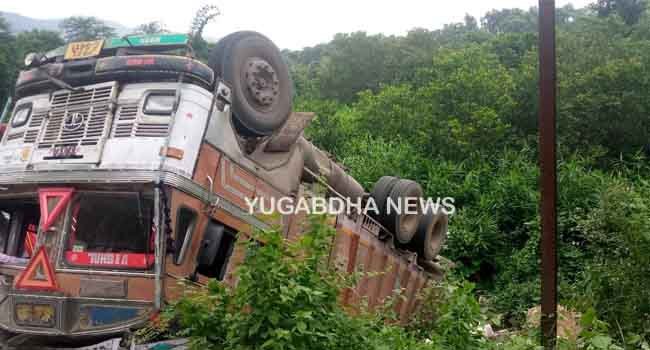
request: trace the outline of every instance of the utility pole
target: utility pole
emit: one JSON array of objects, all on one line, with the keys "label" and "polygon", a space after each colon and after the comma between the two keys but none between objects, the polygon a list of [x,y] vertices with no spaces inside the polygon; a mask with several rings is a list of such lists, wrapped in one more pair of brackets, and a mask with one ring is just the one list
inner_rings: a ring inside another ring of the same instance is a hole
[{"label": "utility pole", "polygon": [[541,269],[542,292],[541,311],[542,345],[547,349],[556,349],[557,319],[557,250],[556,246],[557,214],[556,208],[557,194],[556,135],[556,52],[555,27],[555,0],[539,0],[539,135],[539,147],[541,186],[541,230],[542,234],[541,243],[542,256]]}]

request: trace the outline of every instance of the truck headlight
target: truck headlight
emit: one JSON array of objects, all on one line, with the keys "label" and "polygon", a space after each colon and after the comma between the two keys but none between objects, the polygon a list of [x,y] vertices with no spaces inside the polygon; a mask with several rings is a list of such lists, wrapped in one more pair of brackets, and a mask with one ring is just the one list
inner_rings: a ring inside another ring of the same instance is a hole
[{"label": "truck headlight", "polygon": [[144,113],[150,115],[161,115],[170,116],[173,112],[176,102],[176,94],[173,92],[156,92],[148,95],[145,101],[144,108]]},{"label": "truck headlight", "polygon": [[44,57],[42,54],[32,52],[32,53],[27,54],[24,60],[25,67],[31,68],[39,66],[42,62]]},{"label": "truck headlight", "polygon": [[30,115],[31,115],[32,107],[31,103],[29,104],[22,105],[18,107],[17,107],[13,117],[12,119],[11,126],[14,128],[20,127],[25,125],[29,119]]},{"label": "truck headlight", "polygon": [[56,323],[56,309],[54,305],[48,304],[19,303],[15,305],[15,320],[17,324],[26,326],[47,327],[53,327]]}]

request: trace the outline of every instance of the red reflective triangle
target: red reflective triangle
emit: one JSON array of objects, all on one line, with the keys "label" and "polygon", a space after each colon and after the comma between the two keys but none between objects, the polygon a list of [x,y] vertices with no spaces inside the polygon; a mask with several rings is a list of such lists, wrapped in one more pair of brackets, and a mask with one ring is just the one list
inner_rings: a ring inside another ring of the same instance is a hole
[{"label": "red reflective triangle", "polygon": [[18,276],[14,285],[14,289],[26,289],[48,291],[53,291],[58,290],[58,286],[54,272],[44,247],[41,247],[31,259],[25,270]]},{"label": "red reflective triangle", "polygon": [[[45,232],[53,225],[65,208],[71,199],[74,189],[72,188],[43,188],[39,190],[39,201],[41,213],[41,230]],[[59,201],[50,213],[48,208],[48,198],[59,198]]]}]

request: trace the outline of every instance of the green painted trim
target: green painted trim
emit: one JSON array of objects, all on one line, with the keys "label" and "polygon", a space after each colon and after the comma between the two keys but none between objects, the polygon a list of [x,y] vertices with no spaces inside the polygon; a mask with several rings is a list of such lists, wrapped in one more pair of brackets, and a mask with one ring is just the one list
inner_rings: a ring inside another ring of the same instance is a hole
[{"label": "green painted trim", "polygon": [[[177,45],[181,46],[189,44],[189,36],[186,34],[157,34],[153,35],[145,35],[127,36],[133,46],[173,46]],[[104,49],[108,49],[124,47],[128,47],[130,46],[128,42],[122,38],[111,38],[105,40]]]}]

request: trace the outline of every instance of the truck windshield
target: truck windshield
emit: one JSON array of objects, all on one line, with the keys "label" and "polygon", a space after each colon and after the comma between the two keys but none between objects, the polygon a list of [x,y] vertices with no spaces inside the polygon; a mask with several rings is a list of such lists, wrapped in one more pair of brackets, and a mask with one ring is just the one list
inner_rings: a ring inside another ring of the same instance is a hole
[{"label": "truck windshield", "polygon": [[72,216],[70,222],[69,237],[65,255],[67,263],[71,265],[110,268],[146,269],[154,263],[153,245],[154,235],[152,231],[152,201],[140,198],[137,194],[116,195],[80,194],[72,205]]},{"label": "truck windshield", "polygon": [[39,207],[35,200],[21,200],[13,199],[0,201],[0,264],[23,265],[27,263],[29,257],[33,254],[33,250],[36,243],[37,233],[37,228],[39,223],[40,217]]}]

